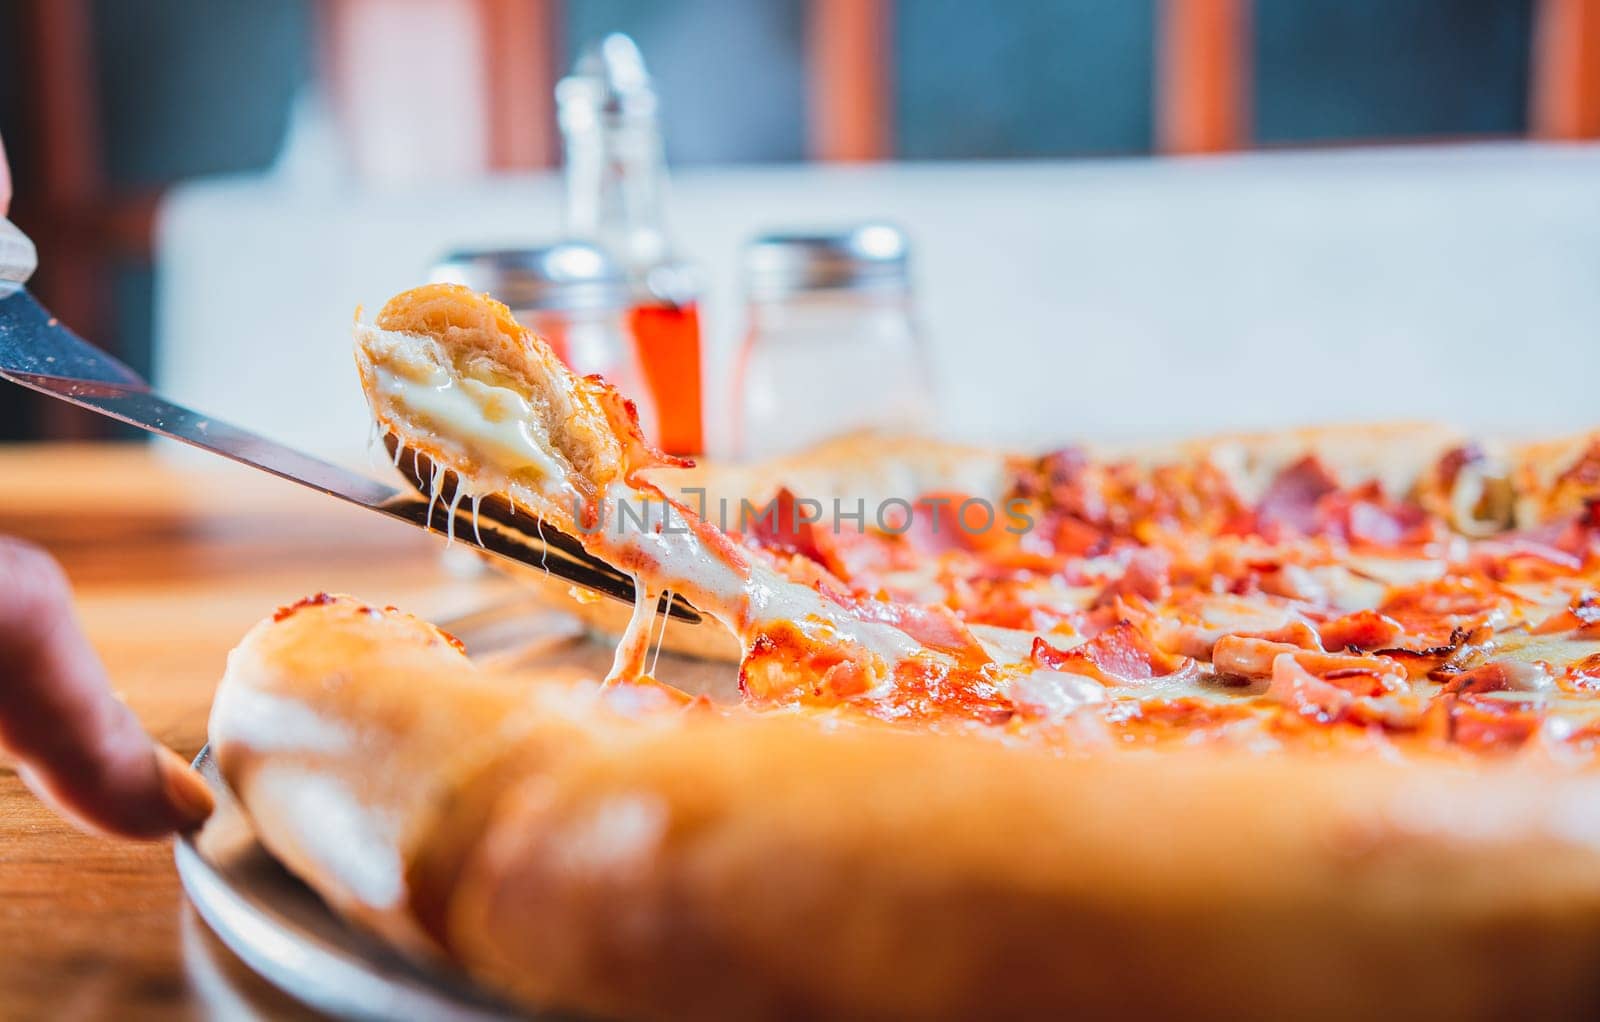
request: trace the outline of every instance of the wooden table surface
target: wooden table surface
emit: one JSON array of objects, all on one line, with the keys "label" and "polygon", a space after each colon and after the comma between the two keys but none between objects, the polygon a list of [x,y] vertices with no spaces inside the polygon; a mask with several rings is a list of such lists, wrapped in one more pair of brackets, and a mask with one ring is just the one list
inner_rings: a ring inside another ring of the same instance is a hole
[{"label": "wooden table surface", "polygon": [[[191,758],[204,742],[207,713],[226,653],[249,626],[278,606],[319,590],[350,592],[440,621],[507,595],[506,582],[449,569],[436,538],[249,470],[144,447],[0,447],[0,531],[41,543],[61,560],[75,587],[80,617],[120,692],[156,737]],[[307,1017],[306,1012],[253,976],[214,938],[184,900],[173,866],[171,844],[114,841],[81,835],[33,799],[9,767],[0,768],[0,1017],[71,1019]]]}]

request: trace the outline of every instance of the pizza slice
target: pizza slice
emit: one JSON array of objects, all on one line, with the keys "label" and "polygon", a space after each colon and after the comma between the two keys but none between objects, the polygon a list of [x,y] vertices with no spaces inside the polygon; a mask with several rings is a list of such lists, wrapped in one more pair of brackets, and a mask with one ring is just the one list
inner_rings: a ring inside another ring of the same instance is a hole
[{"label": "pizza slice", "polygon": [[938,635],[900,618],[889,608],[830,597],[828,589],[794,579],[746,553],[684,502],[670,498],[645,477],[648,469],[673,463],[642,437],[632,405],[597,377],[578,378],[501,304],[457,285],[432,285],[403,293],[384,306],[372,327],[357,327],[357,364],[376,418],[398,458],[406,451],[426,465],[432,494],[499,500],[577,538],[593,553],[634,576],[638,598],[612,673],[613,680],[639,678],[658,595],[671,590],[717,619],[738,637],[744,649],[744,682],[752,692],[776,694],[809,689],[836,699],[857,696],[888,698],[904,679],[972,689],[977,700],[991,684],[978,670],[997,667],[982,646],[954,620],[941,621]]}]

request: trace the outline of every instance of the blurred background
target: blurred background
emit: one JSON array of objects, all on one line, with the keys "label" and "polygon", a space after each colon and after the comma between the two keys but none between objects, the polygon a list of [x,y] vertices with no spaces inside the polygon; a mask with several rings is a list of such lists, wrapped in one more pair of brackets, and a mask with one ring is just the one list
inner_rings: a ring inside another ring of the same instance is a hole
[{"label": "blurred background", "polygon": [[[745,322],[738,247],[757,231],[885,218],[905,228],[941,432],[972,439],[1042,442],[1082,433],[1119,435],[1360,418],[1435,417],[1506,430],[1564,428],[1600,422],[1600,150],[1600,0],[385,0],[12,0],[0,5],[0,126],[17,178],[13,219],[38,242],[36,293],[66,321],[191,405],[345,461],[367,435],[346,341],[352,311],[426,278],[429,265],[452,247],[546,243],[562,234],[561,147],[551,89],[582,49],[609,31],[629,32],[654,74],[673,185],[667,209],[679,247],[704,268],[706,438],[713,452],[727,435],[734,357]],[[105,423],[12,389],[0,393],[0,439],[105,437]]]}]

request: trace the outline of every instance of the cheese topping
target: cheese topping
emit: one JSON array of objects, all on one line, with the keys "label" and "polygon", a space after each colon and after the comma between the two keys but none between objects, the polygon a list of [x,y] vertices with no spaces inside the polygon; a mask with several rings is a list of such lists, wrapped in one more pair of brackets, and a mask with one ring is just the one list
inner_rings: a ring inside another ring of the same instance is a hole
[{"label": "cheese topping", "polygon": [[382,335],[379,345],[368,344],[368,351],[383,351],[383,359],[373,358],[377,394],[404,418],[426,424],[437,437],[453,442],[512,478],[531,470],[542,480],[555,481],[564,478],[560,463],[550,454],[551,443],[531,403],[515,390],[459,374],[423,357],[417,349],[425,339],[365,327],[370,335]]},{"label": "cheese topping", "polygon": [[922,645],[892,626],[858,619],[811,587],[790,580],[762,563],[735,566],[706,546],[698,531],[688,526],[683,512],[620,481],[607,490],[606,523],[590,542],[619,561],[654,565],[652,582],[659,588],[673,588],[696,606],[718,617],[746,642],[765,625],[791,621],[803,628],[829,630],[894,663],[921,650]]}]

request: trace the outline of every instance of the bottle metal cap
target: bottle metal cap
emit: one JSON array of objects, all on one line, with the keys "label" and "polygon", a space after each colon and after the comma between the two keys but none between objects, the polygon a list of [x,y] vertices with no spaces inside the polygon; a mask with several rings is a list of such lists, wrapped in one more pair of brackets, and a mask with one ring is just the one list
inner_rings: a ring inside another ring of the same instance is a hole
[{"label": "bottle metal cap", "polygon": [[517,311],[530,310],[576,311],[621,308],[629,303],[628,279],[620,266],[602,248],[585,242],[569,241],[540,247],[521,249],[467,250],[452,253],[436,264],[430,276],[433,282],[462,284],[475,290],[486,292]]},{"label": "bottle metal cap", "polygon": [[748,242],[743,253],[743,277],[748,298],[769,300],[799,293],[826,291],[892,291],[909,289],[909,243],[903,231],[887,223],[869,223],[838,231],[765,233]]}]

